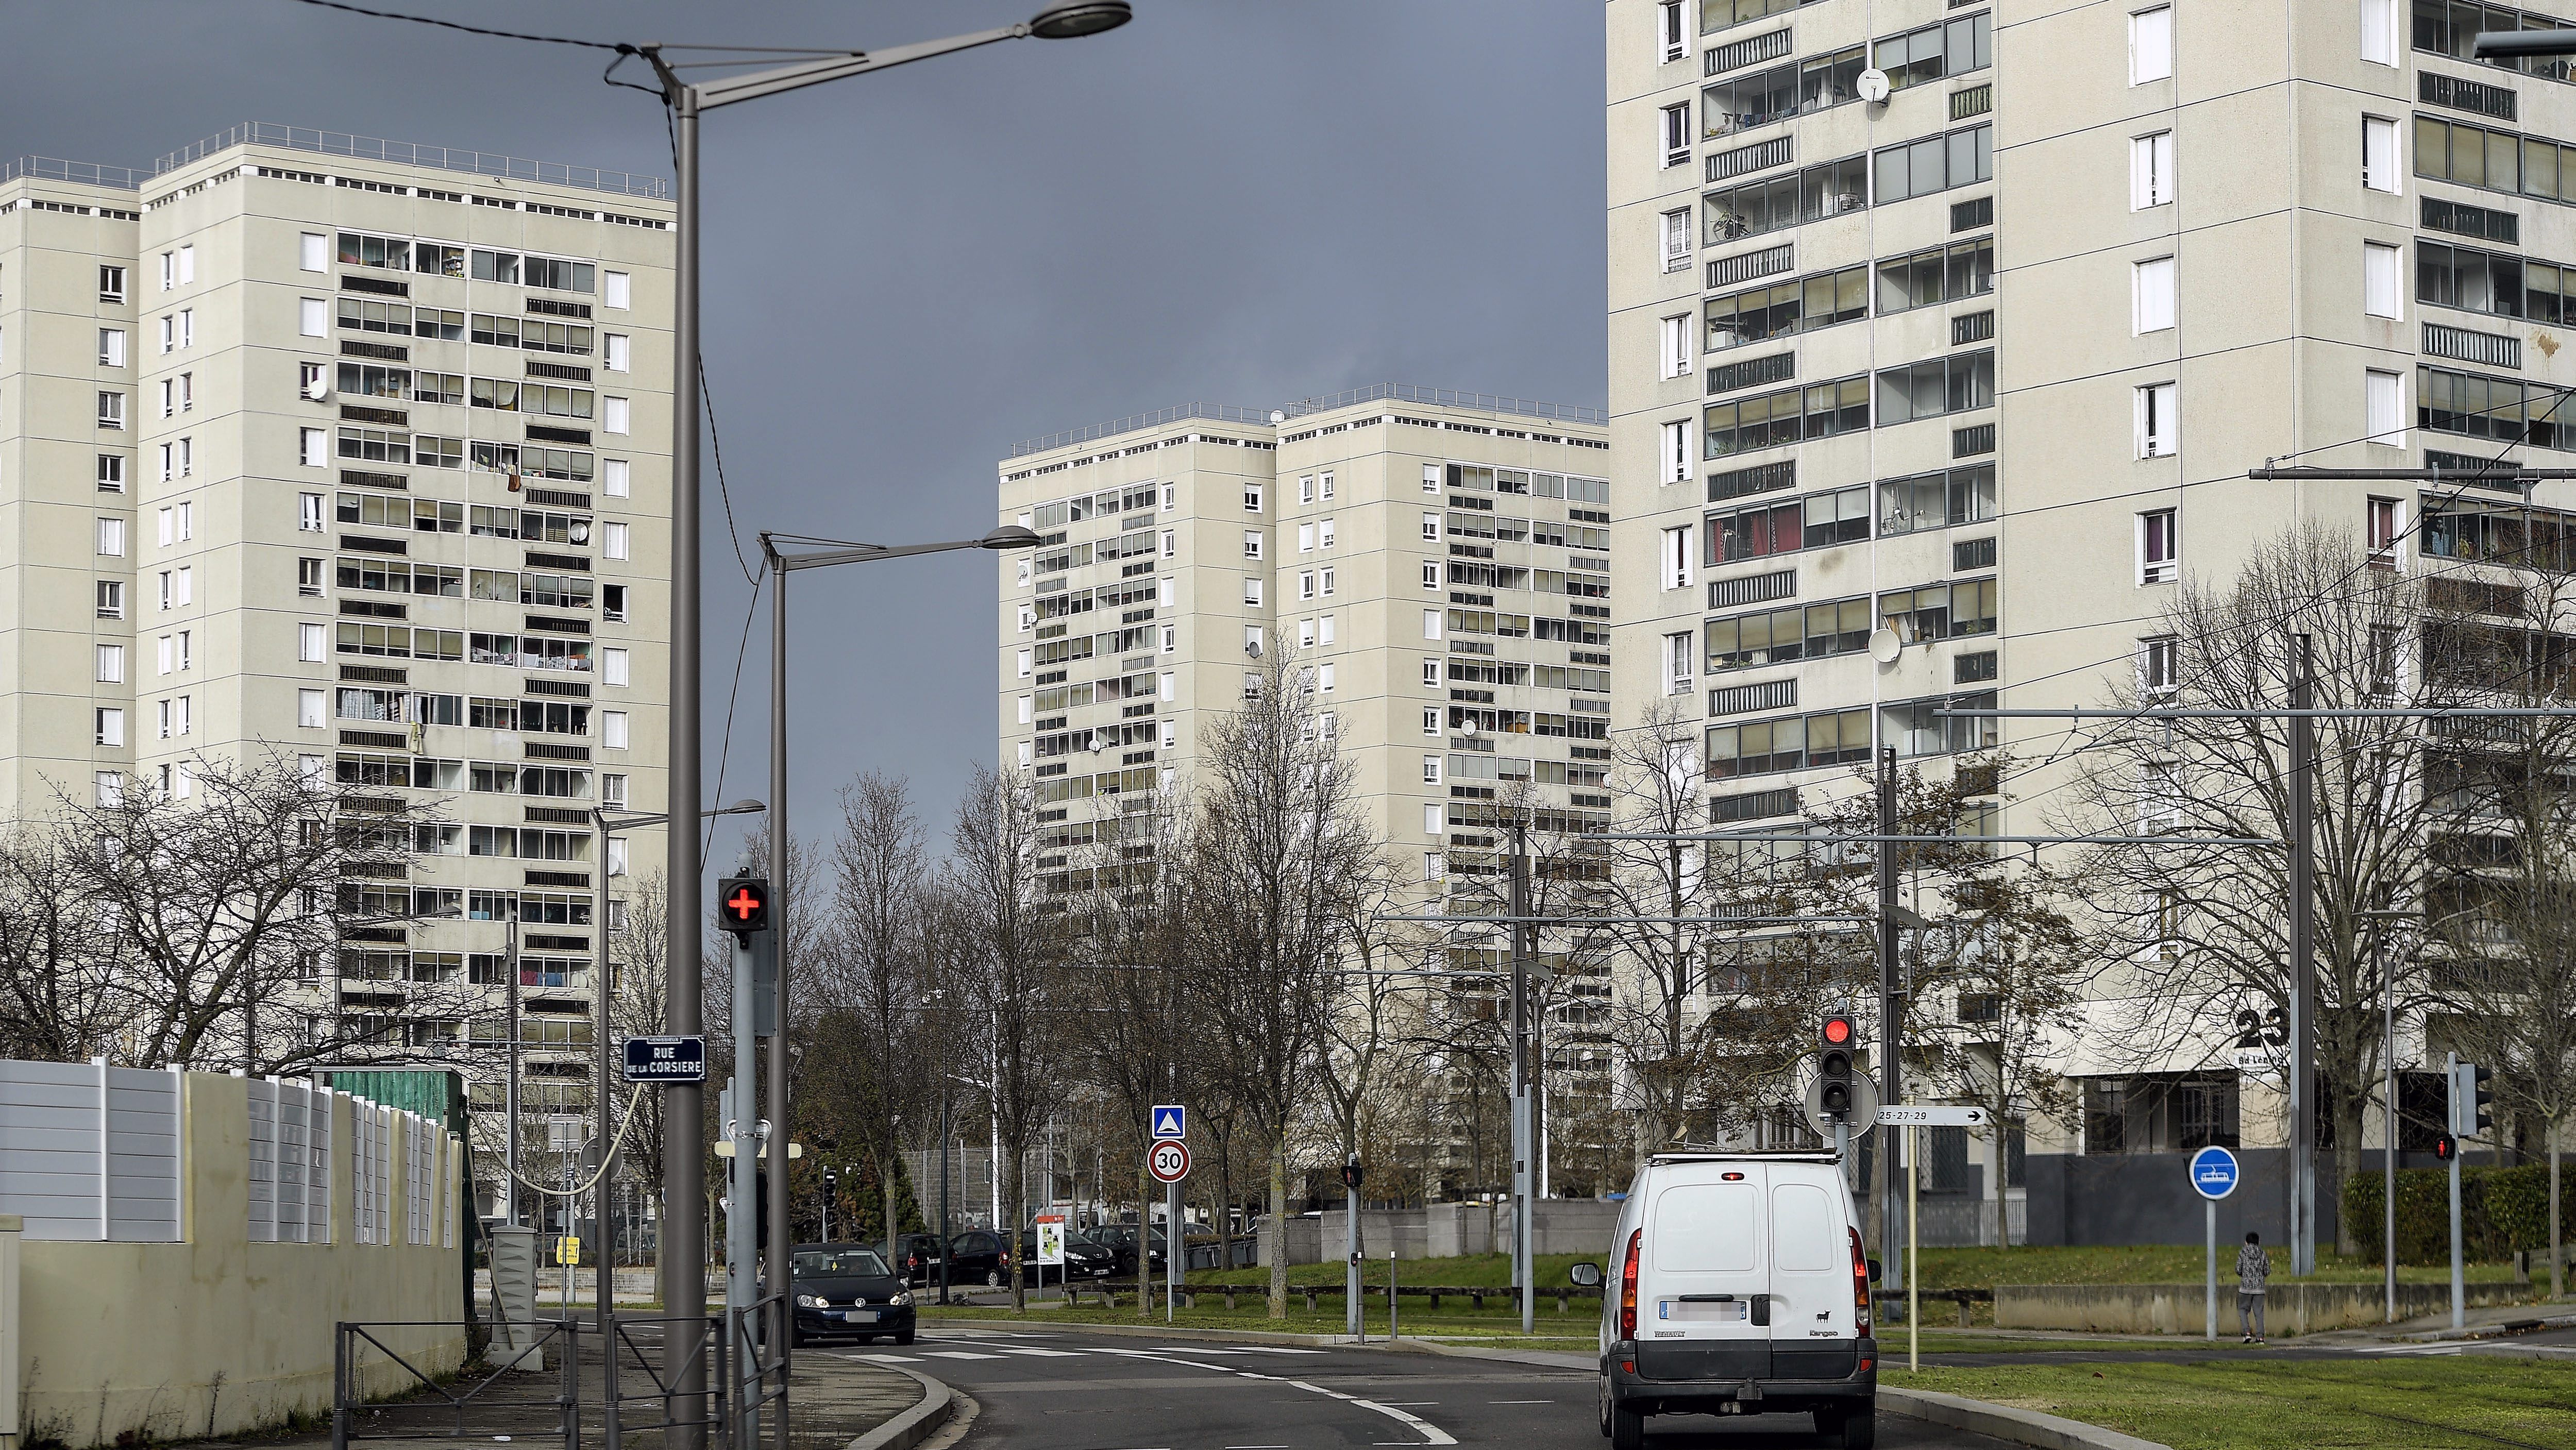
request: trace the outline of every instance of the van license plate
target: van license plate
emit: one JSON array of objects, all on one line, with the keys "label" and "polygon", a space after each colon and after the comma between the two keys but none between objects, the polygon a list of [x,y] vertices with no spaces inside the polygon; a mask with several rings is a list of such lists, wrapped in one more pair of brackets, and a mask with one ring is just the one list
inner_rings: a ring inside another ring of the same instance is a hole
[{"label": "van license plate", "polygon": [[1745,1323],[1749,1318],[1749,1301],[1744,1299],[1721,1302],[1684,1302],[1673,1300],[1658,1301],[1658,1318],[1667,1322],[1688,1323]]}]

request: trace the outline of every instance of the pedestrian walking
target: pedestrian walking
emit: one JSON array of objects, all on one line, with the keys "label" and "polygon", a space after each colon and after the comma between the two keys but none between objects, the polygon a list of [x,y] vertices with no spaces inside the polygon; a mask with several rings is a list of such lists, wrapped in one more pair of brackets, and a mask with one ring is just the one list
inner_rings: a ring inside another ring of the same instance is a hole
[{"label": "pedestrian walking", "polygon": [[2259,1233],[2248,1232],[2235,1264],[2239,1281],[2237,1299],[2243,1343],[2260,1344],[2265,1342],[2265,1306],[2267,1281],[2271,1266],[2267,1252],[2260,1245]]}]

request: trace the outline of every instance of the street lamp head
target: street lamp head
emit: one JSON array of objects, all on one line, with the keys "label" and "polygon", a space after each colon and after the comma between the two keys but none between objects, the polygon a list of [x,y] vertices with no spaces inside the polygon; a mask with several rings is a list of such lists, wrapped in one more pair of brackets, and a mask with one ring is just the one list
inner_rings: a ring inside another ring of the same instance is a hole
[{"label": "street lamp head", "polygon": [[1014,524],[1001,526],[989,532],[978,541],[979,548],[997,551],[1036,547],[1041,541],[1041,536],[1028,527]]},{"label": "street lamp head", "polygon": [[1029,33],[1041,39],[1081,38],[1114,29],[1128,22],[1133,16],[1128,0],[1070,0],[1046,8],[1029,22]]},{"label": "street lamp head", "polygon": [[713,814],[730,815],[755,814],[765,810],[765,804],[761,801],[745,798],[718,810]]}]

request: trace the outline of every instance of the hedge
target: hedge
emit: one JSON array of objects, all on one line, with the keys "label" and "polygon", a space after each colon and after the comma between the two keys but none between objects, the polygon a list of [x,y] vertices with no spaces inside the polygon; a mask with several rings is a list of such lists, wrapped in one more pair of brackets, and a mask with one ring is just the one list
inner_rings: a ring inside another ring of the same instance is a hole
[{"label": "hedge", "polygon": [[[2462,1170],[2462,1234],[2465,1259],[2491,1262],[2509,1258],[2517,1250],[2547,1248],[2548,1166],[2546,1161],[2510,1167],[2467,1167]],[[2397,1253],[2400,1264],[2437,1265],[2449,1262],[2448,1168],[2401,1169],[2397,1176]],[[2366,1262],[2379,1263],[2384,1239],[2381,1173],[2367,1170],[2346,1180],[2341,1197],[2342,1224],[2358,1232]],[[2561,1242],[2576,1245],[2576,1160],[2562,1164]]]}]

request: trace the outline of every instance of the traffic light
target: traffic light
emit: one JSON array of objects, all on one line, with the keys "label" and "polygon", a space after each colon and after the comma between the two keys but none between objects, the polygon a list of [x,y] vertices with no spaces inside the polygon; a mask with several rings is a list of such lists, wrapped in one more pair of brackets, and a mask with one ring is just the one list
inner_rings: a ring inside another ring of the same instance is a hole
[{"label": "traffic light", "polygon": [[720,921],[724,929],[739,936],[746,936],[770,929],[769,881],[761,877],[731,877],[720,881],[718,897]]},{"label": "traffic light", "polygon": [[1848,1116],[1853,1106],[1853,1072],[1852,1050],[1856,1042],[1857,1031],[1855,1019],[1849,1014],[1837,1012],[1826,1015],[1820,1026],[1819,1074],[1821,1085],[1821,1103],[1826,1114],[1837,1118]]},{"label": "traffic light", "polygon": [[822,1198],[827,1205],[835,1204],[837,1200],[837,1186],[838,1176],[835,1168],[827,1164],[823,1173]]},{"label": "traffic light", "polygon": [[1363,1179],[1363,1166],[1355,1159],[1345,1163],[1341,1172],[1341,1179],[1346,1188],[1355,1190],[1361,1187]]},{"label": "traffic light", "polygon": [[2434,1151],[2438,1161],[2449,1163],[2458,1156],[2458,1140],[2452,1135],[2446,1132],[2437,1136]]},{"label": "traffic light", "polygon": [[2469,1062],[2455,1062],[2451,1069],[2450,1099],[2451,1111],[2450,1131],[2455,1135],[2464,1138],[2484,1136],[2493,1125],[2493,1069]]}]

